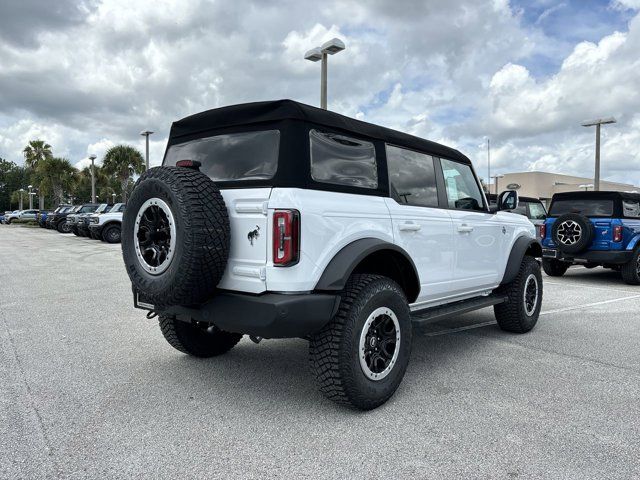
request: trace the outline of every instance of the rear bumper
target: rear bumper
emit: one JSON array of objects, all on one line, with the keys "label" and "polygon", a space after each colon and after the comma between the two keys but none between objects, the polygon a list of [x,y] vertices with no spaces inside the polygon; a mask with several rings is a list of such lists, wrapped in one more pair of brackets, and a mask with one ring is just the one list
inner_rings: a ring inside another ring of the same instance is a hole
[{"label": "rear bumper", "polygon": [[563,261],[570,262],[583,263],[612,264],[616,265],[628,263],[632,259],[633,253],[632,251],[589,251],[572,254],[567,254],[556,249],[547,248],[543,248],[543,258],[554,258]]},{"label": "rear bumper", "polygon": [[180,306],[158,307],[143,305],[134,291],[134,303],[137,308],[156,311],[158,314],[172,316],[185,322],[198,321],[213,324],[222,330],[268,338],[302,338],[317,332],[334,316],[339,306],[340,295],[318,293],[290,294],[268,293],[260,295],[237,294],[228,292],[220,292],[208,302],[196,308]]}]

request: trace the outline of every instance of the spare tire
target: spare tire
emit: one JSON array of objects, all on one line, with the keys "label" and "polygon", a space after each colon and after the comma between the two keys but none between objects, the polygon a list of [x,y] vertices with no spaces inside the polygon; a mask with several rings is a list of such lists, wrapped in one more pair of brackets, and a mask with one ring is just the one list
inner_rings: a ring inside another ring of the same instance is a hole
[{"label": "spare tire", "polygon": [[150,303],[157,305],[192,305],[204,302],[212,296],[225,271],[230,245],[230,227],[227,208],[218,188],[210,178],[199,171],[181,167],[157,167],[146,171],[138,180],[123,216],[121,239],[123,256],[127,272],[135,289]]},{"label": "spare tire", "polygon": [[552,239],[557,248],[561,251],[567,253],[577,253],[582,251],[590,245],[594,236],[594,229],[593,225],[589,219],[583,215],[572,213],[560,215],[554,223],[552,229]]}]

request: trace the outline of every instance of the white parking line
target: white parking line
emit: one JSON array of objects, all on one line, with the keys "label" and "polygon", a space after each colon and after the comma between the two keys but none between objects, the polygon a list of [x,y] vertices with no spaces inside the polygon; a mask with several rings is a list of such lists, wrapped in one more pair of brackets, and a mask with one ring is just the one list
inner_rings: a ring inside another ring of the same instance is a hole
[{"label": "white parking line", "polygon": [[640,298],[640,294],[621,298],[612,299],[575,306],[565,307],[557,309],[541,312],[540,315],[545,315],[567,311],[581,309],[589,307],[595,306],[633,299]]},{"label": "white parking line", "polygon": [[[545,315],[563,312],[573,310],[577,310],[600,305],[640,298],[640,294],[631,296],[584,304],[577,306],[564,307],[562,308],[541,312],[540,315]],[[494,325],[498,322],[494,321],[489,321],[476,324],[450,329],[443,330],[434,332],[426,333],[423,335],[430,337],[454,333]]]},{"label": "white parking line", "polygon": [[616,292],[631,293],[637,290],[633,289],[625,289],[617,288],[601,287],[593,286],[588,284],[580,283],[555,282],[552,282],[545,279],[544,281],[544,285],[558,285],[571,287],[578,288],[583,288],[601,290],[612,292]]}]

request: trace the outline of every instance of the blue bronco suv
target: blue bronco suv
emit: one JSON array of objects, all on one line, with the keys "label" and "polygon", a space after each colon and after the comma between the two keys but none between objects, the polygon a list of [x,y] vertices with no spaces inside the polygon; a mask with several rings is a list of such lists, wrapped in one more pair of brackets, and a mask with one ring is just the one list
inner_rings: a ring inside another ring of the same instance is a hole
[{"label": "blue bronco suv", "polygon": [[620,271],[626,283],[640,286],[640,194],[634,193],[610,192],[600,191],[596,192],[571,192],[555,194],[552,199],[548,217],[541,230],[543,253],[542,267],[548,276],[562,276],[571,265],[579,264],[589,268],[600,266]]}]

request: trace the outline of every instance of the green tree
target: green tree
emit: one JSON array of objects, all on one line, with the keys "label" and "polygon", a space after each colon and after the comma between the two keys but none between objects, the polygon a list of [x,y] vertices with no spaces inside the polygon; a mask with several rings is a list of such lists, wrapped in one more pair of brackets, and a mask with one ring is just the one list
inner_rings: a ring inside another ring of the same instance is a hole
[{"label": "green tree", "polygon": [[44,209],[44,195],[42,192],[41,184],[44,179],[38,172],[38,165],[42,162],[53,157],[51,145],[42,140],[37,139],[35,140],[31,140],[23,150],[23,154],[25,159],[25,164],[33,173],[31,180],[31,184],[36,185],[39,191],[39,207]]},{"label": "green tree", "polygon": [[0,158],[0,211],[12,210],[17,208],[17,198],[13,193],[17,191],[21,188],[26,188],[29,181],[28,173],[27,169],[12,162]]},{"label": "green tree", "polygon": [[106,152],[103,163],[104,172],[110,175],[114,175],[120,183],[120,189],[122,197],[122,202],[126,202],[129,183],[133,175],[140,174],[144,171],[145,165],[144,159],[141,153],[136,148],[126,145],[118,145],[111,148]]},{"label": "green tree", "polygon": [[38,168],[38,173],[42,175],[41,192],[52,195],[57,204],[64,203],[65,195],[71,192],[75,186],[77,180],[78,172],[68,160],[64,158],[52,157],[39,163]]}]

